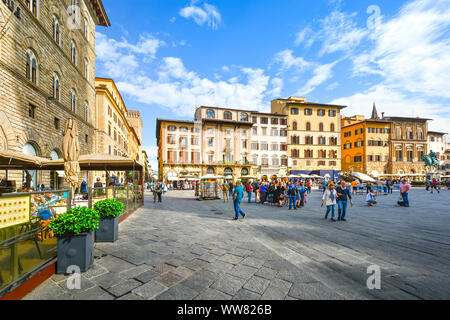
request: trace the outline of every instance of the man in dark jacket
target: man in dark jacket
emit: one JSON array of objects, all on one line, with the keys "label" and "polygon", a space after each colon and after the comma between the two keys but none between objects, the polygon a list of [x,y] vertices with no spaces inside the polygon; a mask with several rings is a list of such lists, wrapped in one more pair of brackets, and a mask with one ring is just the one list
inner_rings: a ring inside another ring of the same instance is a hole
[{"label": "man in dark jacket", "polygon": [[346,218],[346,214],[348,201],[349,199],[350,201],[351,206],[353,206],[352,198],[350,190],[346,187],[346,182],[342,180],[340,186],[336,187],[337,196],[336,201],[337,199],[338,209],[338,221],[346,221],[345,216]]}]

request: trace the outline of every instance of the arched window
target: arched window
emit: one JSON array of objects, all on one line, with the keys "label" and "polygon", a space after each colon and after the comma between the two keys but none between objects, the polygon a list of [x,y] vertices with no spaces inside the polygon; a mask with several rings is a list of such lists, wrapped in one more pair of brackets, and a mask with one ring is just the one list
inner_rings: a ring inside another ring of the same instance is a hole
[{"label": "arched window", "polygon": [[207,118],[212,119],[216,118],[215,117],[215,113],[214,110],[208,109],[210,110],[207,110],[206,114]]},{"label": "arched window", "polygon": [[307,131],[311,131],[311,124],[312,123],[308,122],[306,124],[306,129]]},{"label": "arched window", "polygon": [[247,168],[243,168],[241,171],[241,175],[244,176],[248,176],[249,174],[249,172]]},{"label": "arched window", "polygon": [[215,171],[213,167],[208,167],[207,172],[207,174],[215,174]]},{"label": "arched window", "polygon": [[321,123],[319,125],[319,131],[322,131],[320,132],[324,131],[324,125],[325,124]]},{"label": "arched window", "polygon": [[336,124],[332,123],[330,125],[330,131],[333,132],[335,131],[335,125]]},{"label": "arched window", "polygon": [[26,75],[27,79],[34,83],[36,86],[37,84],[37,75],[38,67],[37,60],[34,53],[29,48],[26,53]]},{"label": "arched window", "polygon": [[84,120],[87,122],[89,122],[89,108],[88,103],[89,102],[85,101],[84,108]]},{"label": "arched window", "polygon": [[89,80],[89,63],[86,57],[84,60],[84,74],[85,78]]},{"label": "arched window", "polygon": [[232,120],[232,113],[228,111],[225,111],[224,114],[224,119],[227,120]]},{"label": "arched window", "polygon": [[296,121],[294,121],[293,124],[293,129],[294,131],[298,130],[298,126]]},{"label": "arched window", "polygon": [[71,60],[73,64],[77,65],[77,49],[74,41],[72,39],[71,42]]},{"label": "arched window", "polygon": [[241,121],[249,122],[247,121],[249,121],[249,117],[247,113],[242,113],[241,116]]},{"label": "arched window", "polygon": [[52,96],[55,100],[59,102],[60,100],[60,81],[58,76],[55,72],[53,75],[52,88]]},{"label": "arched window", "polygon": [[[24,145],[24,146],[21,152],[27,155],[36,156],[38,155],[37,151],[35,147],[32,143],[28,142]],[[31,180],[30,187],[34,189],[36,189],[37,185],[37,171],[35,170],[28,170]],[[26,171],[23,171],[23,182],[26,183],[27,179],[27,175]]]},{"label": "arched window", "polygon": [[27,6],[32,13],[37,19],[38,15],[38,0],[25,0],[27,5]]},{"label": "arched window", "polygon": [[70,99],[71,107],[71,111],[75,113],[77,112],[77,99],[76,94],[74,89],[71,89],[70,92]]},{"label": "arched window", "polygon": [[60,44],[60,24],[58,18],[55,16],[54,15],[52,21],[53,35],[53,39],[59,46]]}]

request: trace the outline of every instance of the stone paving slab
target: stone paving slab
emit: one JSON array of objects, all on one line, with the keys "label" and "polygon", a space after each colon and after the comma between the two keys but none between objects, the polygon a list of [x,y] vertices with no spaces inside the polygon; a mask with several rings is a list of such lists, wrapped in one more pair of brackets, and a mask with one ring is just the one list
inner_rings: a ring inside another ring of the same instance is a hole
[{"label": "stone paving slab", "polygon": [[[154,204],[146,194],[146,205],[121,224],[119,239],[114,243],[96,243],[94,264],[82,277],[82,289],[68,290],[66,275],[54,275],[28,295],[24,299],[68,300],[85,299],[107,300],[112,299],[128,300],[155,299],[235,300],[258,299],[268,300],[327,299],[450,299],[450,215],[448,211],[449,191],[444,190],[438,195],[415,189],[410,192],[411,208],[396,207],[398,195],[380,196],[376,207],[370,209],[365,203],[365,195],[354,196],[354,207],[349,209],[347,222],[333,223],[323,218],[324,209],[320,207],[320,192],[313,192],[305,208],[295,211],[264,205],[241,203],[248,218],[238,222],[230,221],[234,214],[232,204],[219,201],[195,201],[192,191],[175,191],[164,195],[162,204]],[[381,269],[382,290],[369,290],[366,286],[369,265],[378,265]]]}]

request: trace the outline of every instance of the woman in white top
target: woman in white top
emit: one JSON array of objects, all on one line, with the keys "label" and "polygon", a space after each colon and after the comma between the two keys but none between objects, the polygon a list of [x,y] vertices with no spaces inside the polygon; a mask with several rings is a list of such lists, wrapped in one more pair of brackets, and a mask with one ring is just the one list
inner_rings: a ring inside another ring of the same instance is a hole
[{"label": "woman in white top", "polygon": [[328,189],[326,189],[323,195],[322,203],[322,207],[325,204],[327,207],[326,216],[325,214],[325,219],[327,219],[330,212],[331,210],[332,214],[331,221],[336,223],[335,216],[335,210],[337,194],[336,190],[334,189],[334,185],[331,181],[328,186]]}]

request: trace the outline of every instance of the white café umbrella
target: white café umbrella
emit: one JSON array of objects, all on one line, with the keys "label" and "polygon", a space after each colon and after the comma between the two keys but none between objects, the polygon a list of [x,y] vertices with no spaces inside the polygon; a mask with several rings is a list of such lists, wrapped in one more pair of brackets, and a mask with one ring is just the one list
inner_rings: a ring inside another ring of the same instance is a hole
[{"label": "white caf\u00e9 umbrella", "polygon": [[369,176],[365,174],[358,172],[353,172],[348,174],[362,181],[367,182],[371,182],[375,183],[376,181],[376,180]]}]

